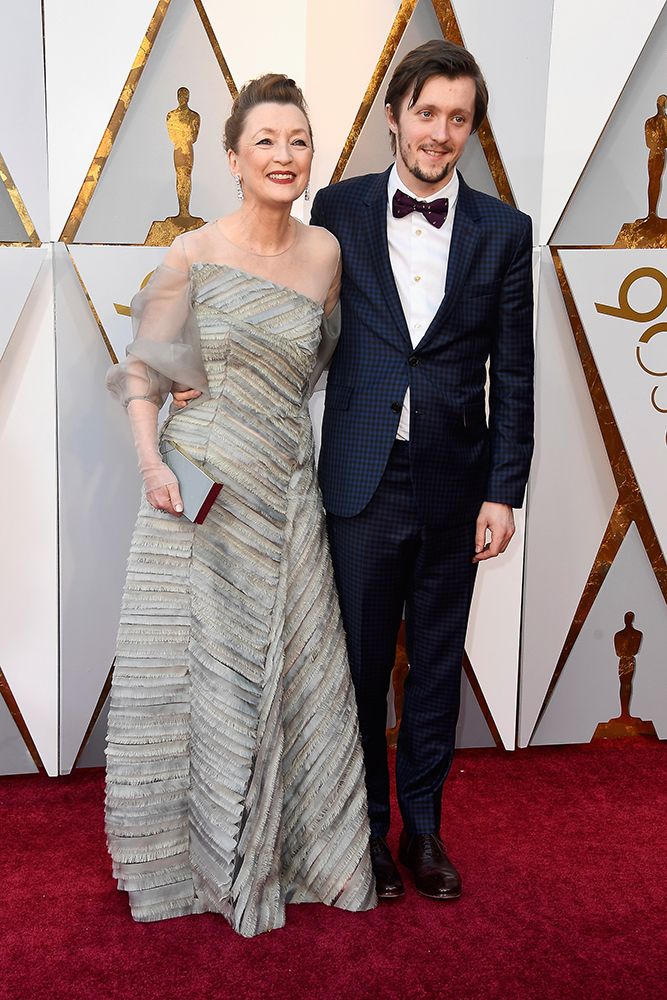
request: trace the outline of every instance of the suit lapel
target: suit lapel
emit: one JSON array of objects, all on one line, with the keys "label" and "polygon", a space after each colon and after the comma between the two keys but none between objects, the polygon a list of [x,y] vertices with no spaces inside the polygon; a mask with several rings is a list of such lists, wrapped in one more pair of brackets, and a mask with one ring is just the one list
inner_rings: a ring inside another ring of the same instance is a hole
[{"label": "suit lapel", "polygon": [[370,244],[370,258],[380,286],[397,328],[405,339],[410,343],[410,337],[390,262],[387,237],[387,189],[388,179],[391,167],[387,171],[373,178],[373,183],[365,200],[368,213],[368,232]]},{"label": "suit lapel", "polygon": [[433,319],[420,343],[420,347],[431,340],[441,327],[453,310],[464,287],[467,276],[476,254],[480,236],[480,231],[476,218],[471,192],[459,174],[460,185],[450,246],[444,297]]}]

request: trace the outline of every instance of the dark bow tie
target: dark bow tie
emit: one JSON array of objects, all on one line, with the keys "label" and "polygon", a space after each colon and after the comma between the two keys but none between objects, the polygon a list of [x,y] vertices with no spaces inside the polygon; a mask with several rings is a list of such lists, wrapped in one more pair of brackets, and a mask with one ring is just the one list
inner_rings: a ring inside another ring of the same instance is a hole
[{"label": "dark bow tie", "polygon": [[398,188],[394,194],[392,202],[392,213],[395,218],[402,218],[413,212],[420,212],[431,225],[439,229],[445,222],[448,211],[448,198],[436,199],[430,202],[419,201]]}]

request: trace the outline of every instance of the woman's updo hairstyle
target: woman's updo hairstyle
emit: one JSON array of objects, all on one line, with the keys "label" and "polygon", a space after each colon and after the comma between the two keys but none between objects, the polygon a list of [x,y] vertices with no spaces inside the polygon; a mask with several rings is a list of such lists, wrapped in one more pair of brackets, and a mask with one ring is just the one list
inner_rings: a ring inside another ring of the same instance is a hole
[{"label": "woman's updo hairstyle", "polygon": [[305,116],[312,146],[313,141],[312,130],[303,93],[294,80],[283,74],[266,74],[246,83],[241,89],[233,103],[231,113],[225,124],[224,133],[224,145],[226,150],[237,151],[240,138],[243,131],[248,113],[256,106],[266,103],[291,104],[298,108]]}]

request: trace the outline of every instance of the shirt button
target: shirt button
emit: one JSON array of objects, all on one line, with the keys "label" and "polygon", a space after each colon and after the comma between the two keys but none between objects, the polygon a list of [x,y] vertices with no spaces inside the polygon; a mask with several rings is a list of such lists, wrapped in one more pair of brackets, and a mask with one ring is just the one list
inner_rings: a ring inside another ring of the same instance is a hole
[{"label": "shirt button", "polygon": [[395,413],[400,413],[402,409],[402,404],[398,402],[392,402],[391,405],[391,410]]},{"label": "shirt button", "polygon": [[414,277],[414,281],[417,282],[418,282],[421,280],[421,276],[419,275],[415,275]]},{"label": "shirt button", "polygon": [[422,230],[420,229],[416,229],[415,231],[415,235],[417,236],[421,236],[422,234]]}]

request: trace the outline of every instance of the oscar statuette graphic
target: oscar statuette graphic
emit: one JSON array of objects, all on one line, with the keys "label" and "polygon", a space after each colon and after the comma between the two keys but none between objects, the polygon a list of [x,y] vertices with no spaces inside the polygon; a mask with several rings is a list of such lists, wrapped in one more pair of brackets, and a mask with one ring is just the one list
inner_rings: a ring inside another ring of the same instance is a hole
[{"label": "oscar statuette graphic", "polygon": [[146,246],[169,246],[176,236],[188,231],[196,229],[203,225],[206,220],[191,215],[189,206],[192,189],[192,175],[194,164],[194,145],[198,137],[201,120],[200,115],[188,106],[190,95],[188,88],[180,87],[177,93],[178,107],[169,111],[166,117],[166,126],[169,137],[174,147],[174,165],[176,176],[176,190],[178,202],[178,215],[152,222],[145,242]]},{"label": "oscar statuette graphic", "polygon": [[641,736],[658,739],[653,723],[631,716],[630,706],[634,676],[636,668],[636,658],[642,643],[643,633],[634,627],[634,612],[628,610],[624,617],[625,627],[614,635],[614,648],[619,661],[618,669],[620,684],[620,715],[598,725],[592,740],[615,739],[634,736]]},{"label": "oscar statuette graphic", "polygon": [[615,247],[636,248],[667,248],[667,219],[658,215],[657,210],[665,164],[667,145],[667,95],[660,95],[657,99],[657,113],[645,121],[645,141],[649,151],[648,160],[648,213],[646,217],[623,225],[616,240]]}]

